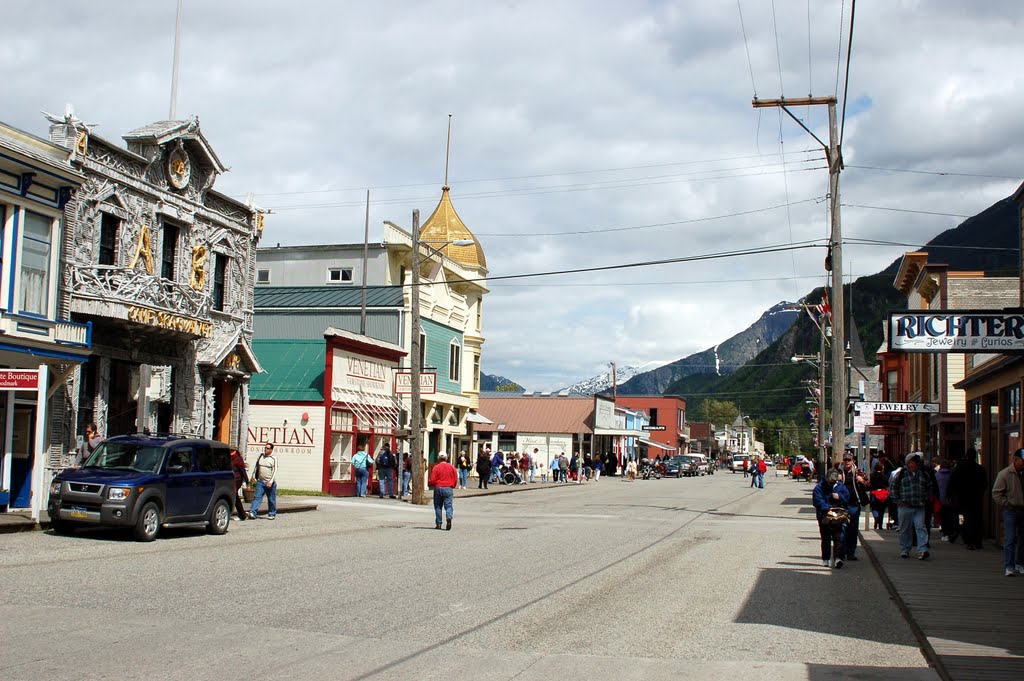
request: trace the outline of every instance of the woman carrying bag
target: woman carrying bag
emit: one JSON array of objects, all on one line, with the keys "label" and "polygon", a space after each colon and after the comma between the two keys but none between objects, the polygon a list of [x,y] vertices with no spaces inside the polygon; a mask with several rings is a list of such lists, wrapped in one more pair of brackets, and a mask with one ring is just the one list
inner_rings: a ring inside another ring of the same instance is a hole
[{"label": "woman carrying bag", "polygon": [[832,468],[816,485],[813,492],[813,503],[817,516],[821,541],[821,555],[824,567],[829,567],[830,559],[834,559],[834,567],[838,569],[842,568],[845,560],[844,549],[845,530],[850,518],[849,513],[846,509],[850,499],[849,489],[843,484],[841,472]]}]

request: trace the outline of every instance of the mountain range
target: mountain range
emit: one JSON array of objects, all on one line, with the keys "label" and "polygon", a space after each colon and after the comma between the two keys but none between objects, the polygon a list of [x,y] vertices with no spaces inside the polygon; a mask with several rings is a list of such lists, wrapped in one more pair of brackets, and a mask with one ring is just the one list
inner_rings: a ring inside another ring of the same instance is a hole
[{"label": "mountain range", "polygon": [[[675,361],[649,368],[645,365],[618,369],[618,394],[670,394],[688,397],[688,411],[693,414],[704,399],[713,398],[738,402],[742,412],[769,418],[801,418],[804,410],[802,390],[790,389],[814,372],[807,364],[795,365],[789,361],[794,354],[815,354],[819,351],[820,332],[799,305],[804,301],[815,303],[822,298],[822,288],[816,288],[796,304],[782,302],[767,310],[753,325],[716,346]],[[951,271],[983,271],[990,276],[1018,276],[1021,229],[1017,206],[1009,196],[951,229],[945,231],[917,250],[929,253],[929,262],[948,264]],[[892,284],[902,258],[897,258],[880,273],[859,278],[844,287],[848,309],[849,339],[859,347],[852,350],[871,364],[883,340],[883,324],[889,312],[905,308],[907,302]],[[589,394],[611,391],[610,374],[604,373],[568,386],[566,390]],[[515,383],[509,379],[491,376],[507,385]]]}]

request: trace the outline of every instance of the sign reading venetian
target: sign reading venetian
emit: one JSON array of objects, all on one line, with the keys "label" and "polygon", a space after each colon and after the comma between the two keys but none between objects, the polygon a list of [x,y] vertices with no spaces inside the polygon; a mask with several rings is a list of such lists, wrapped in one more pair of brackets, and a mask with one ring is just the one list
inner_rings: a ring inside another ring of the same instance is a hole
[{"label": "sign reading venetian", "polygon": [[888,320],[889,351],[940,353],[996,352],[1011,352],[1024,351],[1024,313],[1001,311],[961,311],[942,310],[931,312],[912,312],[890,313]]}]

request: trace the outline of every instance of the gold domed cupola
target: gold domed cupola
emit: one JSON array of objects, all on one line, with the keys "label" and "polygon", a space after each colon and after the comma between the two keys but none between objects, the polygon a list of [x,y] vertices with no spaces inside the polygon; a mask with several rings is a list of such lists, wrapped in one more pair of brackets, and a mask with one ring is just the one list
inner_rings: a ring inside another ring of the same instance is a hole
[{"label": "gold domed cupola", "polygon": [[[454,262],[469,268],[487,270],[486,261],[483,249],[478,240],[466,226],[455,210],[450,197],[450,188],[445,184],[438,206],[421,227],[419,239],[426,244],[432,244]],[[473,240],[473,245],[462,246],[449,243],[458,240]]]}]

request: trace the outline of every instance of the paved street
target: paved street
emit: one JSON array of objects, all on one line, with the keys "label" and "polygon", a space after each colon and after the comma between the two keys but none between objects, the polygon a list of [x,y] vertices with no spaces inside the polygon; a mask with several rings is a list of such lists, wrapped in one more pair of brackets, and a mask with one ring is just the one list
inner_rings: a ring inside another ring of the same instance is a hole
[{"label": "paved street", "polygon": [[937,679],[870,562],[864,559],[836,572],[821,567],[807,484],[769,476],[766,490],[751,490],[742,476],[721,473],[697,479],[601,483],[457,500],[453,532],[434,531],[432,509],[376,499],[319,499],[320,511],[233,524],[224,538],[178,530],[150,545],[99,532],[66,538],[40,532],[0,535],[0,679],[177,678],[188,679],[313,678],[336,679],[746,679]]}]

